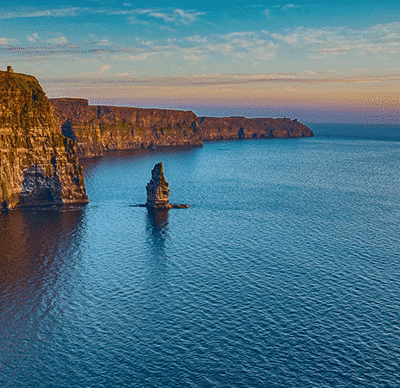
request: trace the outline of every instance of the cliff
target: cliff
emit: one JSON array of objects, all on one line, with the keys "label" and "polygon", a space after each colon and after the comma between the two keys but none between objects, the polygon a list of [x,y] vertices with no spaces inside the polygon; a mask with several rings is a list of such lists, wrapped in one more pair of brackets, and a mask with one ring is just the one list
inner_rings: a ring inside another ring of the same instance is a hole
[{"label": "cliff", "polygon": [[104,106],[90,106],[87,100],[83,99],[60,98],[50,100],[62,126],[62,133],[69,138],[78,140],[78,153],[80,157],[102,156],[105,150],[117,150],[146,148],[150,149],[158,147],[171,146],[201,146],[204,140],[217,140],[259,138],[306,137],[314,135],[309,128],[295,120],[285,119],[232,117],[226,118],[198,117],[190,111]]},{"label": "cliff", "polygon": [[204,117],[200,119],[199,125],[202,131],[204,141],[205,140],[242,139],[259,138],[282,138],[309,137],[313,136],[313,132],[306,126],[300,123],[296,120],[291,120],[287,118],[280,118],[276,119],[270,118],[259,118],[231,117],[222,118]]},{"label": "cliff", "polygon": [[144,148],[151,149],[156,147],[175,146],[202,145],[202,136],[197,124],[197,117],[192,111],[186,111],[105,106],[89,106],[88,101],[83,99],[60,98],[51,100],[54,110],[62,125],[62,134],[78,141],[78,153],[80,157],[101,156],[105,150],[119,150]]},{"label": "cliff", "polygon": [[62,135],[60,125],[54,116],[52,107],[44,92],[35,78],[31,76],[13,73],[11,68],[8,72],[0,71],[0,201],[3,209],[21,206],[85,203],[89,202],[85,190],[82,171],[78,161],[76,142]]}]

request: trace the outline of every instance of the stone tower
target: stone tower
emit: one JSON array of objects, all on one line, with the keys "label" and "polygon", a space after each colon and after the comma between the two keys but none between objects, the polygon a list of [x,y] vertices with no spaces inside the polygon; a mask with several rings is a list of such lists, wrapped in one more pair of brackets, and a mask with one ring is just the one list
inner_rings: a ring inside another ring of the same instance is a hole
[{"label": "stone tower", "polygon": [[157,163],[154,167],[152,171],[152,177],[150,181],[146,186],[147,194],[147,200],[146,205],[148,208],[159,209],[168,209],[171,207],[169,203],[169,186],[165,178],[163,171],[163,163]]}]

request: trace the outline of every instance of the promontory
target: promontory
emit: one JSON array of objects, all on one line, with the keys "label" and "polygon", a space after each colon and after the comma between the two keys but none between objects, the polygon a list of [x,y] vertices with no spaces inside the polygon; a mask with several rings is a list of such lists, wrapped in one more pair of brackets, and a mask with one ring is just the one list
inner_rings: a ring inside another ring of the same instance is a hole
[{"label": "promontory", "polygon": [[86,99],[64,98],[48,99],[34,76],[15,73],[9,65],[7,71],[0,71],[0,210],[23,206],[74,204],[83,204],[88,202],[84,184],[83,173],[78,158],[101,156],[108,150],[116,150],[153,149],[159,147],[200,146],[206,141],[241,139],[255,139],[306,137],[313,136],[313,132],[306,126],[297,121],[286,118],[260,118],[228,117],[224,118],[198,117],[193,111],[106,106],[91,106]]},{"label": "promontory", "polygon": [[77,141],[79,157],[88,157],[101,156],[106,150],[152,149],[159,147],[184,146],[201,146],[204,141],[243,139],[293,138],[313,136],[313,132],[306,126],[297,121],[286,118],[256,118],[234,117],[217,118],[211,117],[198,117],[192,111],[106,106],[91,106],[86,99],[61,98],[50,100],[56,115],[59,119],[62,126],[62,133],[66,136]]}]

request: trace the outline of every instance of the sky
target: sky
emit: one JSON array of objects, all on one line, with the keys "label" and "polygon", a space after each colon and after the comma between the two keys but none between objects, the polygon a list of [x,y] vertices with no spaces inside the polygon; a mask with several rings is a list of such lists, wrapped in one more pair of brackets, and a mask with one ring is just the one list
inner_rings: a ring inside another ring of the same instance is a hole
[{"label": "sky", "polygon": [[34,75],[39,81],[49,97],[72,97],[87,98],[91,104],[166,108],[192,110],[198,115],[219,116],[242,115],[249,117],[292,117],[306,123],[317,122],[332,122],[400,124],[400,4],[399,0],[375,1],[308,1],[291,2],[267,1],[262,2],[242,1],[221,2],[213,1],[139,1],[63,0],[59,2],[44,0],[20,0],[16,2],[0,0],[0,70],[11,64],[16,72]]}]

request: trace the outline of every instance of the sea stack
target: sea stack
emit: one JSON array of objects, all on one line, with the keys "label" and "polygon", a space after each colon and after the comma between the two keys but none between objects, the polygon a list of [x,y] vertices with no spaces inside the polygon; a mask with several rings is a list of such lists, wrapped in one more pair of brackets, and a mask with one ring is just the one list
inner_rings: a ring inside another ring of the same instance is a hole
[{"label": "sea stack", "polygon": [[168,182],[166,181],[163,170],[163,165],[161,161],[155,165],[152,171],[152,177],[150,181],[146,186],[147,194],[147,201],[145,206],[149,209],[154,210],[168,210],[174,208],[188,208],[188,205],[178,204],[169,204],[169,194],[170,194]]},{"label": "sea stack", "polygon": [[169,187],[168,183],[165,178],[163,170],[163,165],[161,161],[155,165],[152,171],[152,177],[150,181],[146,186],[147,194],[147,201],[146,206],[150,208],[157,209],[170,209],[169,198]]}]

